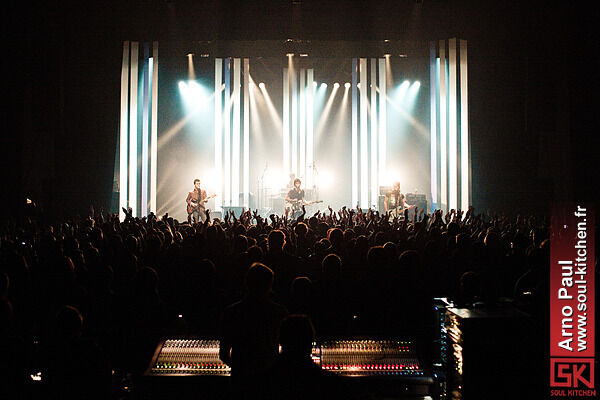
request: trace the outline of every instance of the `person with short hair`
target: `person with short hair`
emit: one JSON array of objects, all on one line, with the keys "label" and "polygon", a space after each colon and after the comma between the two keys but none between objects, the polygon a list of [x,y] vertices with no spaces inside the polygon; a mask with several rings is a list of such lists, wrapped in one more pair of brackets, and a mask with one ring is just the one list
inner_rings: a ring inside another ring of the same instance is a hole
[{"label": "person with short hair", "polygon": [[278,353],[278,340],[280,323],[287,316],[288,312],[284,306],[271,300],[270,295],[274,277],[273,271],[264,264],[256,262],[250,266],[246,276],[246,293],[243,299],[227,307],[224,311],[221,324],[220,347],[219,355],[221,360],[231,367],[232,381],[241,395],[248,395],[252,397],[260,388],[256,386],[257,377],[265,373],[275,360]]},{"label": "person with short hair", "polygon": [[186,201],[187,205],[188,221],[190,223],[202,222],[206,221],[207,215],[206,216],[205,203],[211,198],[215,195],[208,196],[206,191],[201,188],[201,183],[200,179],[193,179],[194,187],[193,191],[189,192]]}]

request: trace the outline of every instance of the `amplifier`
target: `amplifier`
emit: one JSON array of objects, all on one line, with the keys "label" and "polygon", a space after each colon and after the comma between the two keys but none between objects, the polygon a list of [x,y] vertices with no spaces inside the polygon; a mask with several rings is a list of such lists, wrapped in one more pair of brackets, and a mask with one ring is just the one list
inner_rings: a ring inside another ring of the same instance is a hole
[{"label": "amplifier", "polygon": [[[445,360],[447,364],[447,400],[489,399],[494,400],[513,398],[539,398],[539,394],[545,390],[544,381],[546,370],[544,363],[535,360],[544,360],[545,345],[536,355],[536,350],[543,341],[539,339],[533,320],[518,309],[509,306],[501,307],[497,306],[488,308],[446,308],[444,328],[447,343]],[[498,384],[499,380],[506,384]]]},{"label": "amplifier", "polygon": [[[406,193],[405,195],[405,199],[408,204],[417,206],[419,210],[425,210],[425,212],[429,212],[428,208],[427,207],[427,197],[425,194],[411,193]],[[412,209],[410,214],[412,218],[413,214],[414,211]]]}]

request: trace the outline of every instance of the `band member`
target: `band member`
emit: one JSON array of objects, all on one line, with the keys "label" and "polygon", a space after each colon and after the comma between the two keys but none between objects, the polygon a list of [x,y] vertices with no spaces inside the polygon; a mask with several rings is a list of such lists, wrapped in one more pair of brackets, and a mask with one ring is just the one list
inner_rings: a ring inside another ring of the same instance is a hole
[{"label": "band member", "polygon": [[397,215],[402,212],[406,209],[413,207],[406,203],[404,195],[400,191],[400,182],[394,182],[393,187],[391,191],[386,193],[384,201],[384,207],[386,212],[390,212],[394,215]]},{"label": "band member", "polygon": [[287,189],[289,190],[294,188],[295,182],[296,177],[294,173],[290,173],[289,178],[290,178],[286,186]]},{"label": "band member", "polygon": [[290,208],[293,212],[300,210],[303,203],[305,194],[303,189],[300,189],[301,184],[301,180],[299,178],[295,178],[293,182],[294,186],[288,193],[285,199],[287,204],[287,208]]},{"label": "band member", "polygon": [[205,205],[209,198],[207,195],[206,191],[201,189],[200,183],[200,179],[194,179],[194,190],[188,193],[186,200],[188,217],[188,222],[193,222],[195,223],[200,221],[203,222],[206,220]]}]

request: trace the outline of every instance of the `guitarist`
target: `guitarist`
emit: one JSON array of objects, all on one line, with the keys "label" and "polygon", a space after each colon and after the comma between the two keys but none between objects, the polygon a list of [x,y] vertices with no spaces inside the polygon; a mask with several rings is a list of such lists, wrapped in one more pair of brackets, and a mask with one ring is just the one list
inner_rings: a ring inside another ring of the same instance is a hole
[{"label": "guitarist", "polygon": [[399,216],[405,209],[409,209],[414,207],[406,203],[404,195],[400,191],[400,182],[394,182],[392,190],[389,192],[387,192],[384,201],[385,212],[391,212],[391,214],[395,216]]},{"label": "guitarist", "polygon": [[194,190],[188,193],[186,200],[187,205],[188,221],[189,223],[203,222],[206,220],[205,205],[209,198],[214,197],[214,196],[208,197],[206,191],[201,189],[200,184],[200,179],[194,179]]},{"label": "guitarist", "polygon": [[303,189],[300,189],[301,184],[301,180],[299,178],[295,178],[293,182],[294,187],[289,191],[285,199],[288,209],[291,209],[292,214],[298,211],[300,211],[304,200],[305,193]]}]

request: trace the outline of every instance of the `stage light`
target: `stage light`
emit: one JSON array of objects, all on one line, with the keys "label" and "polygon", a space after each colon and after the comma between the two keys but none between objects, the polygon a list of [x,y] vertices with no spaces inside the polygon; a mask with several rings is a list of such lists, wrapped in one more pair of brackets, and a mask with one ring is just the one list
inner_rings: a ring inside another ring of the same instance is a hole
[{"label": "stage light", "polygon": [[398,87],[396,97],[397,95],[397,99],[402,100],[406,94],[410,86],[410,82],[407,80],[406,80]]},{"label": "stage light", "polygon": [[259,84],[259,88],[262,90],[265,90],[265,86],[264,82],[260,82]]},{"label": "stage light", "polygon": [[349,82],[346,82],[344,85],[346,89],[349,89],[350,87],[351,86]]},{"label": "stage light", "polygon": [[294,56],[294,53],[287,53],[286,56],[290,57],[290,58]]},{"label": "stage light", "polygon": [[186,94],[187,92],[187,84],[183,81],[179,81],[178,83],[178,87],[180,91],[182,94]]},{"label": "stage light", "polygon": [[358,83],[356,84],[358,85],[356,85],[359,90],[361,86],[360,82]]},{"label": "stage light", "polygon": [[302,53],[298,56],[303,57],[308,57],[308,54],[306,53]]},{"label": "stage light", "polygon": [[188,62],[188,80],[191,80],[196,79],[195,70],[193,60],[193,53],[189,53],[187,54]]},{"label": "stage light", "polygon": [[323,88],[327,88],[327,84],[325,83],[321,83],[321,87]]},{"label": "stage light", "polygon": [[286,180],[281,170],[275,169],[268,169],[264,172],[263,179],[263,183],[265,188],[269,188],[271,189],[276,188],[278,189],[285,185]]},{"label": "stage light", "polygon": [[334,88],[339,88],[340,84],[337,82],[334,83]]},{"label": "stage light", "polygon": [[320,169],[318,172],[316,184],[320,190],[324,190],[328,189],[332,187],[334,183],[334,177],[332,173],[328,170],[324,169]]}]

